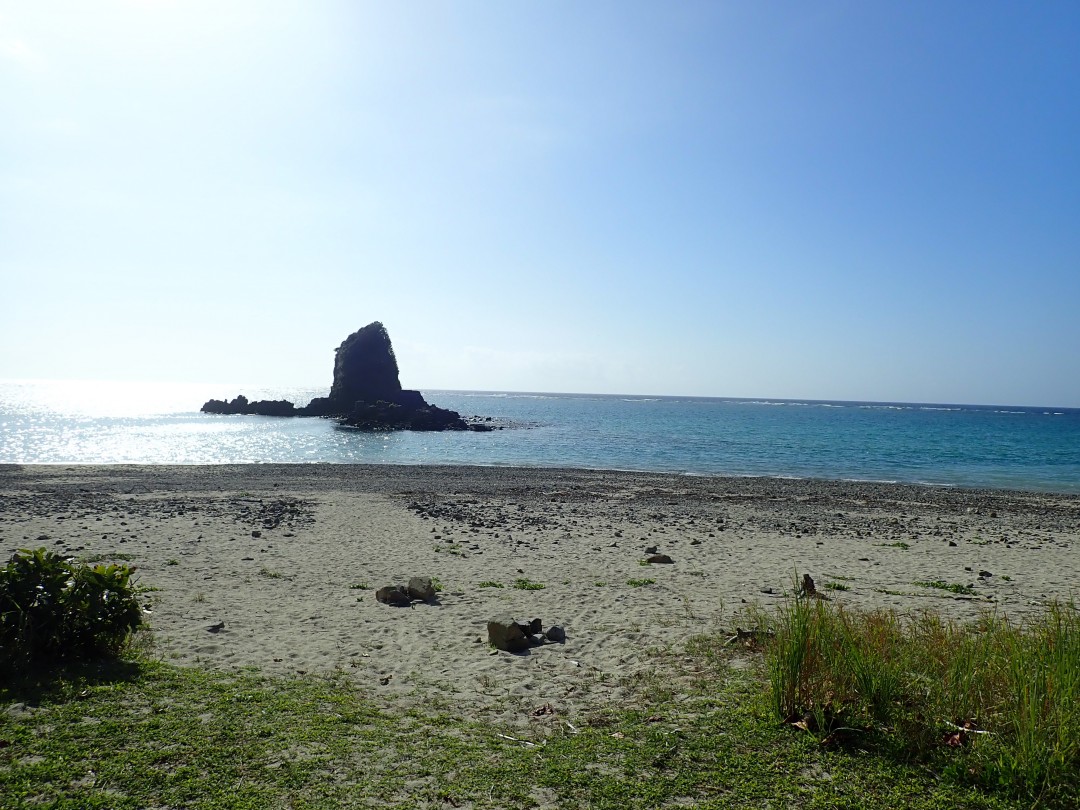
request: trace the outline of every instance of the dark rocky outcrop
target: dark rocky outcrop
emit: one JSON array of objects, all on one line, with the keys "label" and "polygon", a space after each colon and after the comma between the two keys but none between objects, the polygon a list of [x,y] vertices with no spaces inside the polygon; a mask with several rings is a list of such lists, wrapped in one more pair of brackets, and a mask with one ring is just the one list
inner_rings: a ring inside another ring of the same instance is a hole
[{"label": "dark rocky outcrop", "polygon": [[458,413],[429,404],[418,391],[402,389],[396,359],[388,333],[382,323],[374,322],[348,336],[336,350],[332,385],[329,396],[313,399],[307,406],[296,408],[291,402],[266,400],[251,402],[241,394],[232,401],[210,400],[202,406],[202,412],[216,414],[248,414],[270,416],[315,416],[336,418],[342,425],[367,430],[413,430],[422,431],[467,430],[488,431],[493,427],[487,424],[467,424]]},{"label": "dark rocky outcrop", "polygon": [[396,396],[402,392],[396,358],[388,333],[380,322],[374,322],[349,335],[336,350],[332,385],[329,397],[331,401],[351,404],[358,401],[375,402],[379,401],[396,402]]},{"label": "dark rocky outcrop", "polygon": [[285,400],[263,400],[251,402],[243,395],[238,395],[234,400],[228,401],[211,399],[201,407],[202,412],[215,414],[236,415],[234,414],[277,416],[297,416],[297,410],[292,402]]}]

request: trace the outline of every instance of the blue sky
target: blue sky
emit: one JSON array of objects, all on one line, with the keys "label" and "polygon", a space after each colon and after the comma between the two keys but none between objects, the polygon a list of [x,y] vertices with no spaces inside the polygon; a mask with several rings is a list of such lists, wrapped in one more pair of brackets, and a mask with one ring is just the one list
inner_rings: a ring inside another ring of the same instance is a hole
[{"label": "blue sky", "polygon": [[387,324],[409,387],[958,402],[1080,406],[1080,6],[1074,2],[541,3],[401,2],[0,2],[0,378],[69,378],[328,385],[334,348],[349,333],[375,319]]}]

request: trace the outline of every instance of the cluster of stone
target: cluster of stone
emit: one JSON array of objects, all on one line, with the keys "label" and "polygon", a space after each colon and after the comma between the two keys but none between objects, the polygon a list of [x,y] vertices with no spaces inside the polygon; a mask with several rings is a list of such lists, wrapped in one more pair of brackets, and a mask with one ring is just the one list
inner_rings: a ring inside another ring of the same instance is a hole
[{"label": "cluster of stone", "polygon": [[411,577],[407,585],[392,585],[379,588],[376,592],[376,598],[379,602],[393,606],[408,607],[415,601],[419,601],[431,603],[435,601],[437,592],[432,579],[428,577]]},{"label": "cluster of stone", "polygon": [[549,642],[560,643],[565,642],[566,636],[564,628],[555,624],[543,633],[541,620],[537,617],[527,623],[519,623],[509,616],[499,616],[488,621],[487,627],[489,644],[497,649],[517,653]]}]

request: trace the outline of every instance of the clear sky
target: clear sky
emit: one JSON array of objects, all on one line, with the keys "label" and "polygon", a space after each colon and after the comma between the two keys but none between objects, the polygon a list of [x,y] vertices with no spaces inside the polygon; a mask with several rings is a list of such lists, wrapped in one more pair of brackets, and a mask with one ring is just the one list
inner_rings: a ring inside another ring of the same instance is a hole
[{"label": "clear sky", "polygon": [[1080,2],[950,2],[439,2],[0,0],[0,378],[85,378],[329,386],[334,349],[347,334],[376,319],[388,326],[406,387],[956,402],[1080,406]]}]

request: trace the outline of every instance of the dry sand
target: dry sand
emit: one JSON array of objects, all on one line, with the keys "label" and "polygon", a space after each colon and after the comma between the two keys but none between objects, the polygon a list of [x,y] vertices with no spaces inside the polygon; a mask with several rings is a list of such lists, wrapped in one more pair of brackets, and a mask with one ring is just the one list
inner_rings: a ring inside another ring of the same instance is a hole
[{"label": "dry sand", "polygon": [[[137,567],[139,584],[156,589],[146,595],[158,655],[174,664],[256,669],[274,675],[341,670],[380,691],[438,697],[514,720],[549,702],[565,715],[627,695],[627,678],[650,667],[650,651],[704,632],[729,632],[749,604],[770,608],[791,592],[795,572],[812,574],[821,592],[843,604],[935,611],[964,620],[989,609],[1020,619],[1053,599],[1074,597],[1080,571],[1080,497],[806,480],[708,478],[615,472],[459,467],[256,465],[219,467],[19,466],[0,466],[0,553],[41,546],[84,560],[123,560]],[[567,639],[516,655],[491,650],[486,642],[486,620],[501,613],[565,626]],[[375,588],[406,581],[411,576],[435,576],[443,585],[437,603],[395,609],[376,602]],[[975,598],[914,584],[935,580],[973,586]],[[652,546],[675,559],[672,565],[641,565]],[[541,591],[514,588],[519,578],[545,585]]]}]

